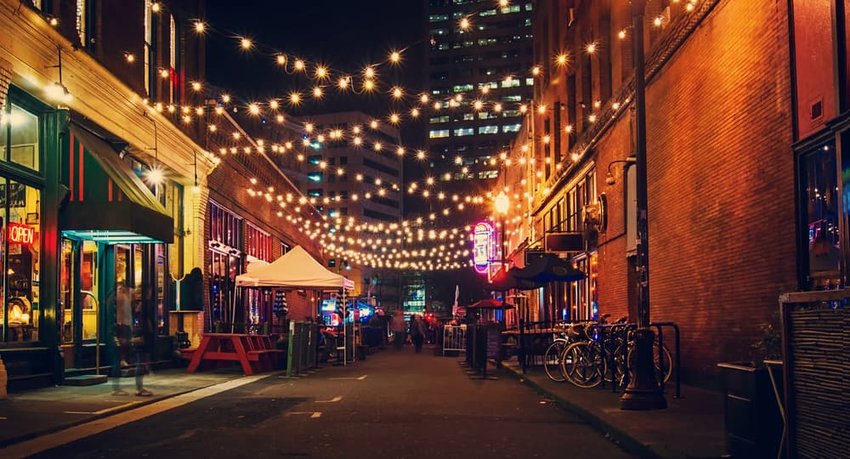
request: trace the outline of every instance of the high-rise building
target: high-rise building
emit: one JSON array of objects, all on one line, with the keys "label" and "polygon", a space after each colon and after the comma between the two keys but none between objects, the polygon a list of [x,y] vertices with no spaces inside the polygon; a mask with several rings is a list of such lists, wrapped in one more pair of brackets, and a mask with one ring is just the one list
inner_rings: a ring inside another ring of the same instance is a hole
[{"label": "high-rise building", "polygon": [[427,16],[430,47],[428,58],[428,92],[436,105],[426,121],[427,143],[431,155],[431,174],[439,180],[452,179],[446,186],[458,191],[471,191],[485,186],[499,174],[496,158],[500,151],[506,150],[523,125],[520,105],[531,100],[533,80],[531,73],[533,61],[531,17],[532,1],[512,1],[503,6],[493,0],[428,0]]}]

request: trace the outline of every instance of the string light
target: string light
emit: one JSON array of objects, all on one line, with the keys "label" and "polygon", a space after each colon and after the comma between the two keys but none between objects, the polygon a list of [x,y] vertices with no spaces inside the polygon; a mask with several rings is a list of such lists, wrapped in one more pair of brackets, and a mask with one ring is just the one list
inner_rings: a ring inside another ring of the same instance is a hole
[{"label": "string light", "polygon": [[252,40],[246,37],[242,37],[240,41],[240,43],[241,49],[245,50],[249,50],[253,47],[253,43]]},{"label": "string light", "polygon": [[206,32],[206,24],[202,21],[199,20],[194,22],[194,29],[196,33],[201,34],[202,34]]}]

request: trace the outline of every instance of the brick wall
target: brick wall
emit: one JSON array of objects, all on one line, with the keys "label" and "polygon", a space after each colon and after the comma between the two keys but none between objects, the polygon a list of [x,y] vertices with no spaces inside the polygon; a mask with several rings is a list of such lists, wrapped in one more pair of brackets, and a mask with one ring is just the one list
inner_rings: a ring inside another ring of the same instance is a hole
[{"label": "brick wall", "polygon": [[647,97],[651,296],[653,320],[671,320],[681,323],[683,338],[683,367],[689,374],[712,375],[717,361],[749,358],[761,324],[775,319],[779,293],[795,287],[795,197],[790,108],[790,78],[786,10],[783,2],[754,2],[746,0],[722,1],[649,86]]},{"label": "brick wall", "polygon": [[598,144],[596,157],[597,169],[596,177],[598,193],[604,192],[608,200],[607,227],[605,233],[600,233],[598,241],[599,275],[597,283],[600,314],[610,314],[613,319],[629,315],[636,305],[630,292],[635,291],[635,284],[630,282],[626,249],[625,193],[626,183],[623,164],[619,163],[610,168],[616,180],[615,185],[606,185],[606,178],[609,164],[616,160],[623,160],[632,153],[631,127],[633,118],[624,115]]}]

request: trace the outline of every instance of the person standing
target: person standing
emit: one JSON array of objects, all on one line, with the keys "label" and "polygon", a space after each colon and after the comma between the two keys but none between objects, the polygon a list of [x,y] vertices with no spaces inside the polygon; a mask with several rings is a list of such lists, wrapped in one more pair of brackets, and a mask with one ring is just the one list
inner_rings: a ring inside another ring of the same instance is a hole
[{"label": "person standing", "polygon": [[425,339],[426,333],[424,321],[422,319],[419,315],[413,315],[411,321],[411,326],[410,326],[412,338],[416,353],[420,353]]},{"label": "person standing", "polygon": [[402,349],[406,337],[405,330],[406,326],[405,325],[404,317],[402,311],[396,310],[391,320],[390,327],[393,333],[394,337],[394,349],[398,350]]},{"label": "person standing", "polygon": [[114,358],[112,371],[113,381],[113,395],[120,396],[129,395],[126,391],[122,390],[120,386],[121,369],[128,366],[128,355],[131,349],[132,329],[132,296],[128,288],[120,284],[117,288],[113,297],[115,302],[115,341],[116,349],[114,354]]},{"label": "person standing", "polygon": [[144,388],[143,381],[144,375],[148,368],[147,357],[147,347],[148,337],[152,329],[147,316],[142,309],[142,301],[138,301],[135,305],[134,323],[131,344],[133,349],[135,364],[135,370],[136,396],[149,397],[153,395],[152,392]]}]

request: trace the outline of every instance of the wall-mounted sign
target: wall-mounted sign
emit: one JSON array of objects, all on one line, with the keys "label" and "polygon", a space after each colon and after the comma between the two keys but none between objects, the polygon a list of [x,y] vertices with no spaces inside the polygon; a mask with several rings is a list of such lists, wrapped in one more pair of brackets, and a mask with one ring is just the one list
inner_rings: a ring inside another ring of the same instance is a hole
[{"label": "wall-mounted sign", "polygon": [[495,255],[496,244],[495,239],[495,231],[492,225],[485,221],[477,223],[474,227],[472,235],[473,245],[473,262],[475,269],[478,273],[486,273]]},{"label": "wall-mounted sign", "polygon": [[17,223],[9,223],[7,230],[8,232],[8,242],[12,243],[29,245],[34,242],[35,232],[35,228],[28,225]]}]

